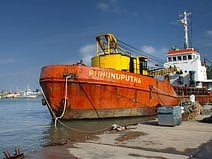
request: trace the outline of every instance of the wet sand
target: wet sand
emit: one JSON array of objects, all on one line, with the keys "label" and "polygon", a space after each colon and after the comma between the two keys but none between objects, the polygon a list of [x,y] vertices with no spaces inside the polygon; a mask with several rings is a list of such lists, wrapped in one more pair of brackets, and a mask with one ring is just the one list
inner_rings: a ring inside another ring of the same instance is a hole
[{"label": "wet sand", "polygon": [[140,123],[136,125],[127,126],[127,129],[122,131],[111,130],[107,130],[101,133],[94,135],[89,136],[89,135],[78,141],[64,143],[63,145],[50,145],[39,150],[34,151],[30,154],[26,155],[26,158],[39,159],[78,159],[76,158],[87,159],[112,158],[119,159],[127,158],[131,159],[139,157],[140,158],[173,159],[196,158],[200,158],[209,159],[212,155],[212,124],[206,123],[202,123],[195,120],[187,121],[183,121],[181,125],[175,126],[174,127],[158,126],[157,120],[152,120],[144,123]]}]

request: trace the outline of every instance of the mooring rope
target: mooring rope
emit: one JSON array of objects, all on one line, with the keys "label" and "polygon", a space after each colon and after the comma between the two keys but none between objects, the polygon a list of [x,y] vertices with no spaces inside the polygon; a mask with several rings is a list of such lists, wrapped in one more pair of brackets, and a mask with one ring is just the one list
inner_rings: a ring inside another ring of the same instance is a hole
[{"label": "mooring rope", "polygon": [[65,94],[64,101],[65,99],[64,103],[63,110],[62,114],[58,117],[56,115],[55,122],[55,128],[58,120],[59,119],[61,119],[64,115],[66,110],[67,102],[67,91],[68,87],[67,89],[68,82],[68,78],[73,77],[70,75],[68,76],[66,76],[65,81]]},{"label": "mooring rope", "polygon": [[63,126],[69,129],[80,132],[85,133],[96,133],[105,131],[111,128],[111,126],[105,128],[100,130],[89,131],[77,129],[69,126],[63,123],[62,121],[58,120],[59,123]]},{"label": "mooring rope", "polygon": [[68,78],[72,77],[71,76],[67,76],[65,82],[65,95],[64,100],[65,98],[63,110],[62,114],[58,117],[56,115],[52,109],[49,103],[43,90],[41,86],[41,91],[45,100],[50,111],[53,116],[54,120],[55,118],[54,123],[56,129],[57,125],[56,127],[58,119],[61,119],[64,115],[66,109],[67,101],[67,84]]}]

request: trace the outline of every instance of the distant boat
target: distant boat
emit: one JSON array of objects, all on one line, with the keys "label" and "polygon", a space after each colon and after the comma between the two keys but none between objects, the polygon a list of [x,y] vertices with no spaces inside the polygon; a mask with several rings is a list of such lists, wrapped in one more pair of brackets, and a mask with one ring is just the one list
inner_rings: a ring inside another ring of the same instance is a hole
[{"label": "distant boat", "polygon": [[32,89],[28,89],[25,91],[19,91],[17,95],[16,94],[15,98],[35,98],[39,96],[40,94],[39,90],[33,91],[30,90]]},{"label": "distant boat", "polygon": [[14,98],[19,94],[15,92],[10,92],[4,96],[6,97],[4,98]]}]

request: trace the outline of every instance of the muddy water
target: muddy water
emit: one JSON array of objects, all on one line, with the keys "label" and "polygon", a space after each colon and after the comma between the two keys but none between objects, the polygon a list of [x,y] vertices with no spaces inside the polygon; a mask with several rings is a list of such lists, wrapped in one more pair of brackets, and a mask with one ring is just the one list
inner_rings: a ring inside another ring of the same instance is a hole
[{"label": "muddy water", "polygon": [[104,132],[105,131],[110,130],[112,125],[115,124],[122,126],[127,126],[142,123],[148,120],[153,119],[153,117],[142,117],[144,118],[139,117],[135,117],[131,118],[121,118],[101,119],[84,120],[64,121],[58,121],[55,129],[54,122],[53,120],[50,128],[45,131],[44,132],[44,140],[48,141],[43,145],[44,147],[49,146],[56,146],[74,142],[81,141],[90,137],[93,135],[99,134]]}]

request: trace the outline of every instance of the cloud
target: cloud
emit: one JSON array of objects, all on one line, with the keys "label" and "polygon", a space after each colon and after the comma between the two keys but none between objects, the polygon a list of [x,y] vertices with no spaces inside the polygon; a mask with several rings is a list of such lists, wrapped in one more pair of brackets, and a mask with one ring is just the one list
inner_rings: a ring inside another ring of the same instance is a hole
[{"label": "cloud", "polygon": [[96,49],[96,45],[94,44],[88,44],[86,45],[81,47],[79,51],[82,56],[83,63],[87,64],[85,65],[90,65],[91,58],[95,53]]},{"label": "cloud", "polygon": [[97,4],[97,8],[101,10],[102,11],[107,11],[109,9],[109,5],[104,2],[100,2],[98,3]]},{"label": "cloud", "polygon": [[165,47],[160,48],[156,48],[152,46],[145,45],[141,47],[143,48],[141,50],[144,52],[153,56],[162,57],[160,55],[164,56],[166,53],[166,51],[167,53],[169,49]]},{"label": "cloud", "polygon": [[156,49],[154,47],[145,45],[143,46],[142,47],[142,51],[143,51],[147,53],[153,55],[156,53]]},{"label": "cloud", "polygon": [[121,14],[119,13],[125,13],[125,10],[118,5],[118,0],[100,0],[102,1],[98,1],[96,7],[100,10],[104,12],[108,12],[108,11],[117,13]]},{"label": "cloud", "polygon": [[163,63],[166,57],[166,53],[167,53],[169,49],[165,47],[158,48],[151,46],[147,45],[143,45],[145,46],[142,46],[141,50],[145,53],[146,53],[146,55],[149,59],[149,66],[153,66],[155,67],[154,65],[156,64],[160,66],[163,66]]}]

